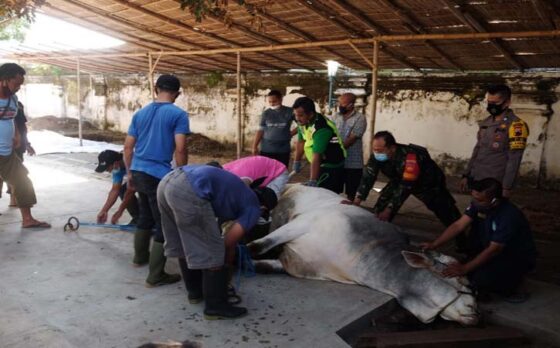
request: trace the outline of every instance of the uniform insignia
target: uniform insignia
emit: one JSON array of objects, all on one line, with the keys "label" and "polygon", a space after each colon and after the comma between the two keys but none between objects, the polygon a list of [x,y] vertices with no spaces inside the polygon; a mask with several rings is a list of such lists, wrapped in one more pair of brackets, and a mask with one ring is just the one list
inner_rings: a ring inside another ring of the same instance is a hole
[{"label": "uniform insignia", "polygon": [[413,182],[417,180],[420,174],[420,168],[418,163],[416,154],[412,153],[410,153],[406,155],[405,166],[403,174],[403,179],[404,181]]},{"label": "uniform insignia", "polygon": [[496,142],[501,140],[502,139],[502,135],[498,133],[496,133],[494,137],[494,139]]},{"label": "uniform insignia", "polygon": [[501,123],[499,127],[502,129],[503,129],[507,128],[507,124],[505,123]]},{"label": "uniform insignia", "polygon": [[500,147],[500,143],[499,142],[495,142],[492,144],[492,148],[497,149]]},{"label": "uniform insignia", "polygon": [[511,124],[508,132],[509,138],[509,144],[510,150],[521,150],[525,149],[529,132],[527,125],[522,121],[516,121]]}]

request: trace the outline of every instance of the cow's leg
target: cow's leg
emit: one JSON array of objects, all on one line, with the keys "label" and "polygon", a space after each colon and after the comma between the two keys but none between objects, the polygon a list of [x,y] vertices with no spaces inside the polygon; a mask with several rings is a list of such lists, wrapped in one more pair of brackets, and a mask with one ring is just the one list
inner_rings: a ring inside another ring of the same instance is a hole
[{"label": "cow's leg", "polygon": [[279,260],[256,260],[258,261],[254,261],[255,271],[258,273],[266,274],[273,273],[285,273],[285,270],[282,264]]},{"label": "cow's leg", "polygon": [[268,235],[252,242],[247,245],[252,256],[261,255],[278,245],[284,244],[299,237],[304,234],[309,230],[309,226],[305,226],[303,219],[296,219],[285,225],[277,229]]}]

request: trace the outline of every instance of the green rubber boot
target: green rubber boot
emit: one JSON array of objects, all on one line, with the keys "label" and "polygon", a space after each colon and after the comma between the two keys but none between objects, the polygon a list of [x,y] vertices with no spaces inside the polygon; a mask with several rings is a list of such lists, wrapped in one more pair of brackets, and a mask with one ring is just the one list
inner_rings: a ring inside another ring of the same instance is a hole
[{"label": "green rubber boot", "polygon": [[181,276],[177,274],[169,274],[165,273],[166,258],[164,255],[164,250],[163,243],[156,242],[154,241],[152,245],[149,261],[149,274],[146,280],[146,287],[150,288],[165,285],[172,284],[177,282],[181,280]]},{"label": "green rubber boot", "polygon": [[137,230],[134,235],[134,255],[132,263],[135,267],[139,267],[148,264],[150,256],[149,250],[152,233],[152,231],[148,230]]}]

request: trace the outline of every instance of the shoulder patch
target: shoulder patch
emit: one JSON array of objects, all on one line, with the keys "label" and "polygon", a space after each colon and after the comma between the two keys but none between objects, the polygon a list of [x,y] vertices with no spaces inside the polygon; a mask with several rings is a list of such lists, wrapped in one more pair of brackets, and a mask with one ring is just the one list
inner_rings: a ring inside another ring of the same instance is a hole
[{"label": "shoulder patch", "polygon": [[527,124],[520,120],[511,123],[508,134],[509,138],[509,146],[510,150],[522,150],[526,148],[527,140],[529,134],[529,130]]}]

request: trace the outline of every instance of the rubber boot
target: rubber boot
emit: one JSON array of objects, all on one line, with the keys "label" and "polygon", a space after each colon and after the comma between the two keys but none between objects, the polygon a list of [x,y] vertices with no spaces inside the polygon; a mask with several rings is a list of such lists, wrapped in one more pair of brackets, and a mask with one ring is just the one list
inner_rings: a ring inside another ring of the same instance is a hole
[{"label": "rubber boot", "polygon": [[187,291],[188,295],[188,300],[190,304],[197,304],[203,301],[202,279],[202,270],[195,270],[189,269],[186,260],[183,258],[179,258],[178,260],[185,287]]},{"label": "rubber boot", "polygon": [[139,267],[144,265],[149,262],[150,254],[149,250],[152,233],[150,230],[136,230],[134,237],[134,255],[132,263],[135,267]]},{"label": "rubber boot", "polygon": [[146,287],[155,287],[175,283],[181,280],[181,276],[177,274],[168,274],[164,271],[166,262],[166,258],[164,255],[164,250],[163,243],[157,242],[154,241],[152,247],[149,260],[149,274],[146,280]]},{"label": "rubber boot", "polygon": [[204,316],[206,320],[231,319],[241,317],[247,313],[247,309],[243,307],[236,307],[228,303],[228,296],[227,292],[228,280],[228,270],[224,267],[223,267],[216,271],[210,270],[203,270],[203,288],[205,303]]}]

